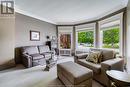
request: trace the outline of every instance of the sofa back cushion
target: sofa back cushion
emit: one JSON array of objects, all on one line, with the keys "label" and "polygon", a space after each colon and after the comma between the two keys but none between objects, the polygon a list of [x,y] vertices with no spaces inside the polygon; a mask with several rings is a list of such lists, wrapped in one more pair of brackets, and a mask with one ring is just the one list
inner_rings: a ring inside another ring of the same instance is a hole
[{"label": "sofa back cushion", "polygon": [[115,52],[112,50],[102,49],[103,61],[110,59],[111,59],[115,58]]},{"label": "sofa back cushion", "polygon": [[40,54],[47,52],[50,52],[49,46],[41,45],[39,46],[38,46]]},{"label": "sofa back cushion", "polygon": [[23,53],[26,53],[30,55],[34,54],[38,54],[39,52],[37,46],[26,46],[24,47],[23,48]]},{"label": "sofa back cushion", "polygon": [[102,49],[96,48],[90,48],[90,51],[102,51]]}]

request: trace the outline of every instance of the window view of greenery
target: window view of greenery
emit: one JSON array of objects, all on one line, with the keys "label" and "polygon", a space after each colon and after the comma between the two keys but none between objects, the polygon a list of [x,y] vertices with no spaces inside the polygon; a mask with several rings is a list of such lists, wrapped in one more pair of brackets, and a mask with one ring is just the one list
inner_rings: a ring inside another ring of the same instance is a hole
[{"label": "window view of greenery", "polygon": [[86,31],[82,32],[78,32],[78,46],[81,47],[93,47],[94,45],[93,46],[94,42],[94,32],[92,31]]},{"label": "window view of greenery", "polygon": [[118,27],[116,28],[112,28],[107,30],[103,30],[103,48],[108,48],[119,49],[119,28]]}]

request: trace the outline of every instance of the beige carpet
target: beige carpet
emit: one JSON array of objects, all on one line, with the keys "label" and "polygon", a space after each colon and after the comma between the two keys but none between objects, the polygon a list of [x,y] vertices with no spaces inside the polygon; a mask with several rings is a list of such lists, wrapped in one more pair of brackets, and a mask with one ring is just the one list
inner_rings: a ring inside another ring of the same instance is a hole
[{"label": "beige carpet", "polygon": [[[2,71],[0,71],[0,87],[64,87],[62,83],[61,83],[59,79],[57,79],[57,75],[56,66],[54,66],[54,67],[49,70],[51,71],[44,71],[45,67],[43,66],[38,66],[31,68],[25,69],[22,65],[18,65],[17,67],[10,69]],[[59,63],[69,61],[73,61],[72,57],[65,57],[61,59],[57,62]],[[93,81],[93,87],[104,87],[102,86],[98,83],[95,81]]]}]

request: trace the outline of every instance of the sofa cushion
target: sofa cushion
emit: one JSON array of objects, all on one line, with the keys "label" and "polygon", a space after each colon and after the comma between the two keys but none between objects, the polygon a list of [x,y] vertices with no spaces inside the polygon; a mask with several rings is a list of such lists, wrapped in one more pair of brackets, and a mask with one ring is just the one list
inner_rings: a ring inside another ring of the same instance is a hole
[{"label": "sofa cushion", "polygon": [[78,62],[79,64],[84,66],[92,70],[93,70],[94,73],[99,74],[101,70],[101,65],[100,64],[96,64],[88,61],[85,60],[87,59],[79,59]]},{"label": "sofa cushion", "polygon": [[46,65],[46,61],[45,58],[41,58],[43,59],[34,60],[33,62],[33,66],[42,65]]},{"label": "sofa cushion", "polygon": [[43,57],[45,56],[38,54],[33,54],[31,55],[34,60],[39,59],[45,58]]},{"label": "sofa cushion", "polygon": [[76,63],[74,63],[70,61],[69,62],[65,62],[63,63],[57,64],[57,67],[58,73],[62,73],[62,75],[66,77],[72,84],[76,84],[75,85],[80,83],[86,80],[91,79],[93,74],[92,71],[93,70],[91,70]]},{"label": "sofa cushion", "polygon": [[29,55],[34,54],[38,54],[39,52],[37,46],[26,46],[24,47],[23,48],[23,52],[29,54]]},{"label": "sofa cushion", "polygon": [[91,47],[90,51],[99,52],[100,52],[100,54],[99,58],[98,63],[101,63],[103,58],[102,51],[103,50],[99,49],[94,48],[96,49],[92,48]]},{"label": "sofa cushion", "polygon": [[101,56],[100,58],[101,52],[99,51],[90,51],[87,57],[86,56],[86,60],[97,64],[97,62],[98,64],[100,59],[101,61]]},{"label": "sofa cushion", "polygon": [[112,50],[102,49],[103,60],[102,58],[103,61],[107,60],[112,59],[115,57],[115,52]]},{"label": "sofa cushion", "polygon": [[52,57],[52,53],[46,52],[41,54],[46,58],[51,58]]},{"label": "sofa cushion", "polygon": [[50,51],[49,46],[39,45],[41,46],[38,46],[40,54],[47,52],[49,52]]}]

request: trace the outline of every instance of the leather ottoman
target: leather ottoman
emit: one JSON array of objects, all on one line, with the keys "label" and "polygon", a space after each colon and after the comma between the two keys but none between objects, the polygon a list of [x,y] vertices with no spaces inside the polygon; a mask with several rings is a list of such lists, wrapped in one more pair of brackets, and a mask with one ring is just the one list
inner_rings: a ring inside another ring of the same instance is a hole
[{"label": "leather ottoman", "polygon": [[59,79],[63,82],[66,87],[92,87],[92,78],[93,74],[92,70],[91,70],[76,63],[69,61],[71,62],[66,62],[58,64],[57,65],[57,75]]}]

